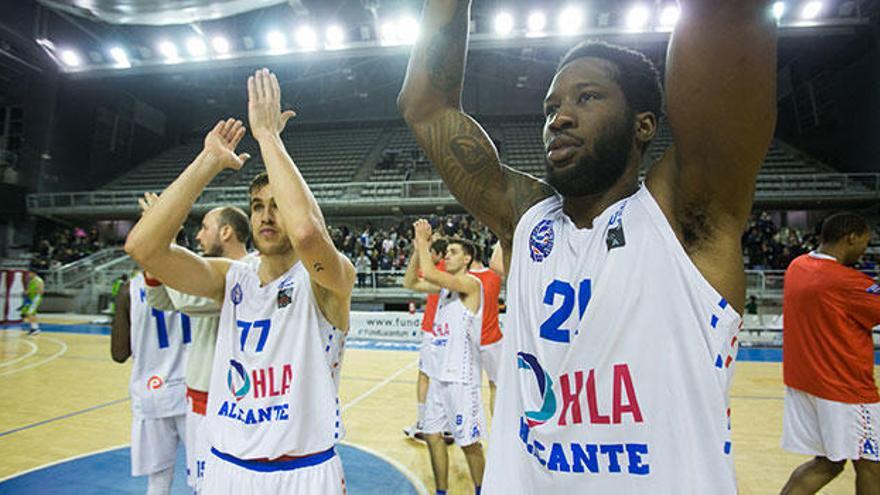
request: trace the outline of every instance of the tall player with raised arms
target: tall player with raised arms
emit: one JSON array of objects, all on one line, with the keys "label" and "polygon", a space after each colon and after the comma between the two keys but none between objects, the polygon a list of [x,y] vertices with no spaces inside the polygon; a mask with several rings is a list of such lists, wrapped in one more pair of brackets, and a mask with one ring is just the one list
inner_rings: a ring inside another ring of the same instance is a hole
[{"label": "tall player with raised arms", "polygon": [[600,43],[579,44],[563,58],[544,100],[547,183],[504,166],[486,133],[460,106],[471,2],[467,0],[427,0],[422,14],[421,37],[414,49],[399,101],[404,118],[459,203],[499,236],[506,258],[510,319],[503,346],[499,387],[483,485],[485,494],[584,493],[735,493],[737,489],[729,432],[729,385],[746,290],[740,237],[751,208],[757,174],[771,140],[776,114],[776,29],[766,0],[680,0],[680,15],[669,46],[666,67],[667,111],[674,142],[639,184],[639,165],[657,129],[663,103],[659,77],[651,62],[633,50]]},{"label": "tall player with raised arms", "polygon": [[278,493],[313,493],[342,494],[345,490],[342,467],[334,448],[341,435],[338,389],[339,367],[345,333],[349,327],[350,298],[355,278],[354,266],[333,245],[316,201],[284,147],[280,133],[294,112],[280,110],[280,89],[276,76],[263,68],[248,80],[250,130],[258,143],[268,173],[257,176],[250,187],[251,227],[261,261],[253,266],[227,259],[203,258],[170,243],[203,188],[225,168],[239,169],[249,157],[234,150],[246,131],[239,120],[220,121],[206,137],[204,149],[136,225],[126,241],[126,251],[154,275],[173,289],[223,302],[207,410],[210,451],[205,472],[204,494]]}]

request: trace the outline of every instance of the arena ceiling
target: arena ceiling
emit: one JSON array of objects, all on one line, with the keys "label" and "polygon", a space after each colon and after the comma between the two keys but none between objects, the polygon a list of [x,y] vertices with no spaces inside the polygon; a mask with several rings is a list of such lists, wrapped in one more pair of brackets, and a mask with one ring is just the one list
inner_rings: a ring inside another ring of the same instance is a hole
[{"label": "arena ceiling", "polygon": [[[283,55],[289,60],[306,59],[319,53],[320,58],[345,58],[405,54],[415,36],[421,0],[0,0],[0,78],[11,79],[18,73],[59,72],[71,78],[83,78],[178,72],[260,64]],[[675,0],[528,0],[474,0],[472,10],[472,50],[521,49],[555,45],[568,46],[576,36],[622,39],[637,44],[665,42],[672,27],[667,24]],[[775,3],[783,36],[807,36],[848,33],[870,24],[879,0],[788,0]],[[816,6],[814,18],[805,17],[811,5]]]}]

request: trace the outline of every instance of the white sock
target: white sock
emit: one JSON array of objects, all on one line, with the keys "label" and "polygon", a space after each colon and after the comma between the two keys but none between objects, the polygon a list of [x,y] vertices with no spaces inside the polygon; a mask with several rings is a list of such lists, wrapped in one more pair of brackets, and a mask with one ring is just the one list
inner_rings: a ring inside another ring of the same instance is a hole
[{"label": "white sock", "polygon": [[149,475],[148,480],[148,484],[147,495],[170,495],[174,472],[174,467],[173,465],[163,470]]},{"label": "white sock", "polygon": [[418,408],[417,425],[420,429],[424,421],[425,411],[425,407],[426,409],[425,403],[418,403]]}]

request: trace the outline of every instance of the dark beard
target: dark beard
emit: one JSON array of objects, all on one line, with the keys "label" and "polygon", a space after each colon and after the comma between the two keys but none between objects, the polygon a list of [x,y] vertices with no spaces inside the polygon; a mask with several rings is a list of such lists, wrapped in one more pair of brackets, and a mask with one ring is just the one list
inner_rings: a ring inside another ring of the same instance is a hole
[{"label": "dark beard", "polygon": [[593,195],[604,192],[613,186],[625,172],[627,165],[635,131],[630,118],[624,118],[613,124],[606,126],[595,141],[593,152],[582,156],[573,166],[561,171],[555,169],[545,156],[546,180],[553,187],[564,197],[580,197]]}]

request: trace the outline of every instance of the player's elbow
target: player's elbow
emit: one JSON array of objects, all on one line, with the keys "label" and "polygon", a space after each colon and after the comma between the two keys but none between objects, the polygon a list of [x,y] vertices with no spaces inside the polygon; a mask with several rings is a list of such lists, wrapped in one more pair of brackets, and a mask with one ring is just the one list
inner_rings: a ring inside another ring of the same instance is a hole
[{"label": "player's elbow", "polygon": [[147,256],[148,251],[147,247],[143,241],[142,243],[136,230],[132,230],[126,238],[124,246],[124,251],[132,258],[139,263],[149,256]]},{"label": "player's elbow", "polygon": [[417,121],[418,111],[418,105],[414,102],[414,98],[409,94],[412,93],[405,88],[398,95],[396,104],[399,112],[404,119],[409,125]]},{"label": "player's elbow", "polygon": [[124,251],[142,267],[147,268],[152,260],[159,254],[159,245],[144,238],[138,232],[133,230],[127,237],[124,246]]},{"label": "player's elbow", "polygon": [[114,362],[122,364],[128,359],[129,353],[122,350],[115,349],[111,349],[111,356]]},{"label": "player's elbow", "polygon": [[[433,101],[416,94],[411,90],[404,88],[397,97],[397,107],[399,112],[407,124],[412,126],[428,120],[434,112],[441,108],[446,104],[444,98],[435,98]],[[438,104],[439,99],[442,103]]]},{"label": "player's elbow", "polygon": [[316,247],[320,247],[319,244],[323,237],[321,228],[314,222],[309,221],[298,226],[291,231],[290,238],[295,248],[299,251],[306,251]]}]

